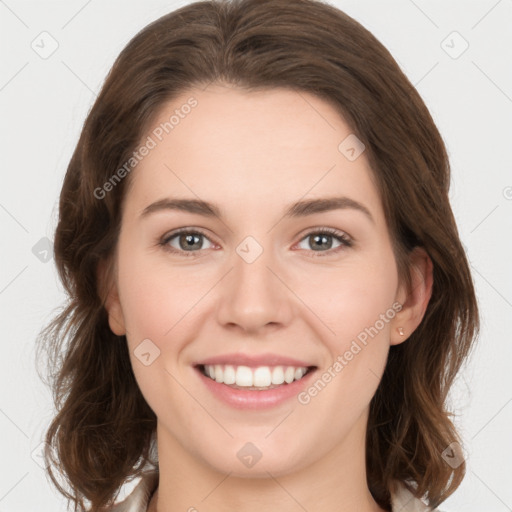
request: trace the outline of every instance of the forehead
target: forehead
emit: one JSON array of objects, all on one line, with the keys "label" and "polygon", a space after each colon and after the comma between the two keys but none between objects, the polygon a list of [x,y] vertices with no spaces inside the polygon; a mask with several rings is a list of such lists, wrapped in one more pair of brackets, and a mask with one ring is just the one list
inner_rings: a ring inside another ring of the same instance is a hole
[{"label": "forehead", "polygon": [[376,218],[383,216],[378,192],[364,152],[354,160],[349,160],[343,150],[345,141],[354,136],[350,127],[330,104],[312,94],[286,89],[273,89],[250,92],[229,86],[211,85],[204,90],[190,89],[162,106],[139,142],[152,147],[132,171],[128,201],[135,204],[138,210],[147,206],[147,202],[170,196],[189,198],[195,196],[218,204],[240,208],[253,207],[260,210],[306,198],[346,195],[358,201],[365,202]]}]

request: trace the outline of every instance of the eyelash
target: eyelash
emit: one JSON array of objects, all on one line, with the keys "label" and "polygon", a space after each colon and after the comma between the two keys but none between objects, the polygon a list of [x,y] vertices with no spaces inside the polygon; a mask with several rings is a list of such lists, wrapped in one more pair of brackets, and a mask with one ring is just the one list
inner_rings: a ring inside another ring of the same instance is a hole
[{"label": "eyelash", "polygon": [[[300,241],[312,235],[330,235],[337,239],[342,245],[337,248],[324,251],[310,251],[318,253],[309,257],[319,257],[328,256],[338,252],[343,249],[352,247],[353,242],[349,236],[342,232],[331,228],[318,228],[320,229],[310,231],[303,236]],[[174,254],[178,254],[187,257],[197,257],[196,253],[200,251],[185,251],[172,248],[168,245],[171,240],[177,236],[184,233],[195,235],[201,235],[209,240],[208,236],[199,229],[181,228],[163,237],[159,242],[158,245],[162,246],[164,250]]]}]

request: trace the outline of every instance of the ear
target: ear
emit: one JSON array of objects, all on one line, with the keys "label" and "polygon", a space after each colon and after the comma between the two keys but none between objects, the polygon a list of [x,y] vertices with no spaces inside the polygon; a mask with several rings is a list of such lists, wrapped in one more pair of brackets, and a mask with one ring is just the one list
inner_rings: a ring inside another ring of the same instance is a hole
[{"label": "ear", "polygon": [[[396,299],[402,305],[402,309],[397,313],[391,322],[390,344],[395,345],[399,344],[406,340],[418,326],[421,322],[423,318],[432,294],[433,278],[433,264],[424,247],[415,247],[409,255],[410,261],[411,289],[407,290],[405,283],[400,286]],[[400,335],[398,330],[401,326],[404,335]]]},{"label": "ear", "polygon": [[97,272],[97,283],[98,289],[108,315],[109,325],[112,332],[117,335],[121,336],[126,334],[125,322],[119,298],[117,283],[114,274],[112,264],[108,263],[103,259],[98,263]]}]

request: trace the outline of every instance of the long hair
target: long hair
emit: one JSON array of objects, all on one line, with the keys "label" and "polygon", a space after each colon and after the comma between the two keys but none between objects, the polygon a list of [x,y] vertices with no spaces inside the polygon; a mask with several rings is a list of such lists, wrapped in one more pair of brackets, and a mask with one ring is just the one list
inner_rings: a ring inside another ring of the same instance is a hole
[{"label": "long hair", "polygon": [[367,483],[372,494],[381,507],[390,510],[390,493],[395,481],[405,482],[417,497],[425,497],[431,506],[437,506],[455,491],[465,476],[465,462],[454,468],[446,463],[441,454],[453,441],[462,444],[446,406],[447,395],[456,375],[471,351],[479,329],[478,309],[471,274],[449,202],[450,167],[445,145],[424,102],[385,47],[359,23],[335,7],[318,0],[219,0],[194,2],[160,18],[141,30],[120,53],[85,121],[62,186],[54,245],[55,264],[69,299],[62,311],[41,332],[37,351],[44,350],[57,412],[47,431],[45,457],[52,482],[78,509],[95,511],[112,504],[125,480],[137,476],[148,459],[151,437],[156,428],[156,417],[140,392],[131,367],[125,336],[117,336],[110,330],[104,305],[105,291],[97,272],[102,261],[110,270],[119,234],[122,203],[131,175],[113,184],[105,195],[98,192],[129,159],[162,105],[192,87],[223,81],[248,91],[281,88],[309,92],[331,103],[363,143],[381,196],[401,279],[410,283],[407,254],[416,246],[424,247],[434,264],[433,294],[421,323],[406,342],[390,347],[386,369],[370,406],[366,440]]}]

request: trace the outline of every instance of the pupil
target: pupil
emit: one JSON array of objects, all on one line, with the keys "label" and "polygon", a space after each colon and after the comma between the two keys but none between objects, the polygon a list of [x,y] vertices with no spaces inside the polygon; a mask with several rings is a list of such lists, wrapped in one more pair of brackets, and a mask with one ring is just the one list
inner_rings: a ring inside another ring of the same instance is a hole
[{"label": "pupil", "polygon": [[[180,238],[184,239],[183,238],[185,239],[185,246],[188,248],[192,248],[194,244],[194,239],[200,240],[198,239],[200,238],[196,235],[184,235]],[[197,244],[200,245],[200,243]]]},{"label": "pupil", "polygon": [[[325,243],[329,238],[330,240],[330,236],[326,235],[314,235],[313,238],[315,242],[316,245],[317,241],[320,245],[323,241]],[[330,245],[329,243],[327,249],[328,247],[329,249],[332,244],[332,239]]]}]

